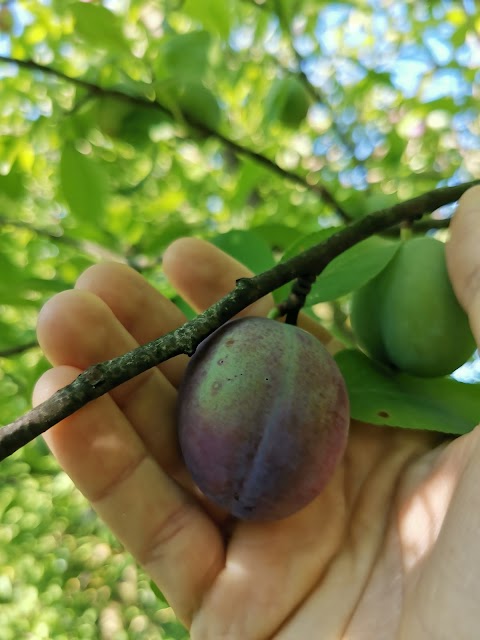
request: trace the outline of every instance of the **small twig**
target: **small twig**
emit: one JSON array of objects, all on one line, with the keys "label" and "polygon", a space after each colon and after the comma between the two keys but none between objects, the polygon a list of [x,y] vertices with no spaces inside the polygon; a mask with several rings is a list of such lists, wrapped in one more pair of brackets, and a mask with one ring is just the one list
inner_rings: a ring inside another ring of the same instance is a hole
[{"label": "small twig", "polygon": [[452,218],[434,219],[430,218],[426,218],[416,222],[412,226],[412,231],[415,233],[426,232],[424,231],[439,229],[445,229],[449,227]]},{"label": "small twig", "polygon": [[[282,66],[283,71],[286,71],[292,75],[298,77],[306,90],[314,101],[325,106],[331,114],[331,128],[335,133],[338,139],[344,146],[353,158],[355,154],[355,148],[339,126],[334,116],[334,111],[326,96],[318,87],[314,86],[302,68],[304,60],[295,47],[291,30],[285,15],[283,7],[280,0],[274,0],[274,7],[282,29],[288,38],[288,45],[295,59],[297,68],[295,72],[289,71]],[[344,222],[351,222],[352,218],[348,212],[342,209],[339,213]],[[360,167],[364,163],[358,162]],[[275,59],[277,66],[279,62]]]},{"label": "small twig", "polygon": [[337,232],[321,243],[257,276],[238,280],[235,289],[200,315],[177,329],[147,344],[114,359],[94,365],[82,373],[70,384],[56,392],[47,400],[26,414],[0,430],[0,460],[4,459],[39,435],[93,400],[103,395],[124,382],[157,365],[179,354],[191,355],[201,341],[217,328],[249,305],[288,282],[305,274],[318,275],[336,257],[365,238],[382,231],[405,220],[414,220],[442,206],[456,201],[471,186],[480,184],[478,180],[466,184],[438,189],[413,199],[376,212],[357,221]]},{"label": "small twig", "polygon": [[400,240],[405,241],[411,238],[413,234],[413,222],[411,221],[405,221],[400,224]]},{"label": "small twig", "polygon": [[[413,234],[418,233],[424,233],[430,230],[435,230],[448,229],[452,218],[434,219],[430,217],[426,217],[414,222],[411,226]],[[401,226],[398,225],[383,232],[382,235],[388,237],[399,237],[401,233]]]},{"label": "small twig", "polygon": [[285,322],[288,324],[297,325],[298,315],[305,303],[307,297],[316,279],[316,275],[304,275],[295,280],[290,293],[287,299],[278,305],[280,317],[286,316]]},{"label": "small twig", "polygon": [[[218,140],[226,147],[237,154],[251,159],[292,183],[299,185],[321,197],[337,214],[344,218],[348,215],[329,190],[323,185],[309,181],[306,177],[296,174],[285,169],[269,158],[254,150],[238,143],[215,130],[195,122],[188,118],[187,114],[182,114],[183,118],[190,128]],[[108,96],[134,105],[159,111],[175,120],[175,114],[166,106],[157,100],[151,101],[143,97],[129,94],[117,89],[105,88],[80,78],[72,77],[58,70],[31,60],[22,60],[6,56],[0,55],[0,62],[15,64],[22,68],[40,72],[63,80],[86,90],[96,96]]]},{"label": "small twig", "polygon": [[36,227],[25,221],[8,218],[0,214],[0,225],[6,227],[11,227],[25,229],[38,236],[46,238],[55,243],[63,244],[74,248],[79,251],[91,256],[96,259],[111,260],[125,263],[126,261],[123,256],[97,243],[87,240],[70,237],[62,233],[57,233],[47,228]]},{"label": "small twig", "polygon": [[6,358],[17,355],[21,354],[31,349],[38,347],[38,341],[32,341],[22,345],[18,345],[1,350],[0,351],[0,358]]}]

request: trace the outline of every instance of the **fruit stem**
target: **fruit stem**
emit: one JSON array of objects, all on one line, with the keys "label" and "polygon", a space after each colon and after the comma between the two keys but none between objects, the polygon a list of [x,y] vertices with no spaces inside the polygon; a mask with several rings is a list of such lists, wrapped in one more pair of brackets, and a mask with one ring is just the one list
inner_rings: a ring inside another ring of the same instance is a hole
[{"label": "fruit stem", "polygon": [[413,235],[413,229],[412,222],[410,221],[405,221],[400,224],[400,240],[403,242],[410,239]]}]

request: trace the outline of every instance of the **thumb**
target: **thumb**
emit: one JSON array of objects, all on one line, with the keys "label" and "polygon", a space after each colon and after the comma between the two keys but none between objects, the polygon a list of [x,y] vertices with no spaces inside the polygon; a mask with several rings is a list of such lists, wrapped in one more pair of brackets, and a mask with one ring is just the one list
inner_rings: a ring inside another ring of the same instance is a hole
[{"label": "thumb", "polygon": [[454,291],[459,301],[469,315],[470,325],[478,346],[480,343],[480,186],[475,186],[467,191],[460,199],[450,226],[451,234],[450,239],[446,246],[447,267]]}]

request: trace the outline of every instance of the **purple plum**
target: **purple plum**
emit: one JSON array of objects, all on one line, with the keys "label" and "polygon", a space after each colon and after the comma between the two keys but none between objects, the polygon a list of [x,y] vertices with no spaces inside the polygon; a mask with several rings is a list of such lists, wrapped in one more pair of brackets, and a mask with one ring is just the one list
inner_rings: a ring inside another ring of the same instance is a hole
[{"label": "purple plum", "polygon": [[345,450],[349,425],[349,402],[344,380],[333,358],[318,339],[298,327],[259,317],[249,317],[231,321],[222,326],[201,343],[189,363],[179,391],[178,406],[178,435],[185,463],[198,487],[211,501],[240,519],[266,521],[284,518],[304,507],[318,495],[329,481]]}]

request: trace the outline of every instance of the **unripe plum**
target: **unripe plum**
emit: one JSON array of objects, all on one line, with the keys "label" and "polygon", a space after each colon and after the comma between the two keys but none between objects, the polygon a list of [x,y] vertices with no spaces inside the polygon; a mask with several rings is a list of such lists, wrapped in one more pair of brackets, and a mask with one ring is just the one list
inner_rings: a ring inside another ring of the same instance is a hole
[{"label": "unripe plum", "polygon": [[447,274],[444,243],[430,237],[419,237],[403,242],[396,255],[382,272],[354,294],[352,299],[351,324],[359,343],[372,358],[410,374],[425,377],[435,377],[450,374],[464,363],[474,352],[475,342],[469,326],[467,315],[457,301]]},{"label": "unripe plum", "polygon": [[227,322],[201,343],[189,363],[179,391],[178,408],[178,435],[185,463],[198,487],[211,501],[241,519],[264,521],[284,518],[305,506],[318,495],[328,482],[345,449],[349,423],[349,404],[345,383],[336,363],[319,340],[298,327],[259,317],[250,317]]},{"label": "unripe plum", "polygon": [[276,80],[272,86],[267,97],[267,108],[271,109],[276,118],[285,126],[294,129],[298,128],[307,115],[311,101],[308,92],[298,78],[292,76]]}]

